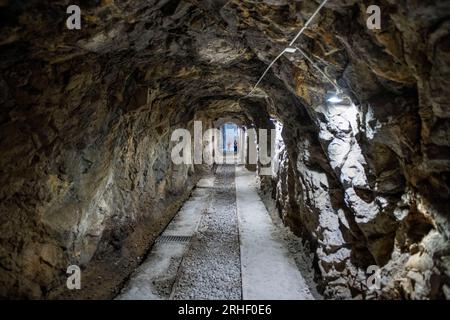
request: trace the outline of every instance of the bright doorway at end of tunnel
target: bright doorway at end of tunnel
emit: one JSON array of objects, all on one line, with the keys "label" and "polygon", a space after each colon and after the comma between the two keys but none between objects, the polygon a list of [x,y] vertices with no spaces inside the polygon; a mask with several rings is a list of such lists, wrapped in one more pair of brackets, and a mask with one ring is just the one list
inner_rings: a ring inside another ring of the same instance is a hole
[{"label": "bright doorway at end of tunnel", "polygon": [[238,150],[238,144],[239,138],[238,127],[236,124],[232,123],[225,123],[221,128],[222,139],[223,143],[222,145],[222,149],[225,154],[237,154]]}]

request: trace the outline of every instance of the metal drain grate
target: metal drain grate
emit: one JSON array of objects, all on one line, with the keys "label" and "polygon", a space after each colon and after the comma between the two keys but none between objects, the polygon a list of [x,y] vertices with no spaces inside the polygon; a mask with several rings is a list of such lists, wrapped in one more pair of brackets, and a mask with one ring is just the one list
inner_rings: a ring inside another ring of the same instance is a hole
[{"label": "metal drain grate", "polygon": [[184,236],[170,235],[166,235],[164,236],[160,236],[157,240],[157,242],[163,243],[168,242],[188,242],[191,240],[191,236]]}]

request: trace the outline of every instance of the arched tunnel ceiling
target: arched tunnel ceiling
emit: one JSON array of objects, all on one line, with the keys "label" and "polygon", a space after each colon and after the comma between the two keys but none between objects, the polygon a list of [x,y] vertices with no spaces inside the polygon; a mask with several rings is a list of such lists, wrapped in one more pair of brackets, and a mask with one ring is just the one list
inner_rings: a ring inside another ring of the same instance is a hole
[{"label": "arched tunnel ceiling", "polygon": [[[5,16],[15,11],[24,12],[21,18],[26,24],[18,19],[7,26],[0,42],[3,46],[2,66],[11,66],[24,58],[47,62],[54,66],[64,64],[76,64],[79,68],[93,60],[104,74],[120,67],[138,85],[150,86],[156,83],[163,89],[185,96],[190,100],[214,98],[219,95],[233,99],[243,98],[248,94],[266,66],[289,42],[319,4],[314,1],[186,1],[171,0],[167,1],[102,2],[88,1],[83,3],[83,28],[79,31],[64,30],[64,14],[68,1],[58,1],[46,4],[31,1],[12,4],[3,9]],[[446,1],[439,3],[432,16],[420,5],[405,8],[395,7],[395,2],[385,1],[383,14],[393,16],[381,31],[371,32],[365,28],[365,10],[368,4],[363,1],[330,1],[297,44],[304,48],[359,102],[385,91],[392,92],[414,89],[417,81],[417,62],[415,58],[417,36],[409,37],[408,21],[414,17],[414,28],[434,27],[445,15]],[[280,82],[304,104],[311,105],[322,101],[327,89],[333,88],[298,54],[290,57],[284,57],[273,67],[276,78],[271,71],[260,87],[261,92],[267,92],[274,82]],[[423,46],[422,50],[426,56],[427,47]],[[37,69],[35,64],[29,70]]]},{"label": "arched tunnel ceiling", "polygon": [[[85,291],[89,297],[112,297],[130,268],[172,216],[195,183],[195,167],[175,167],[170,161],[171,134],[176,128],[192,126],[193,120],[212,121],[231,118],[258,127],[270,127],[271,116],[282,121],[285,149],[277,178],[277,203],[289,227],[313,243],[324,294],[336,298],[361,294],[361,269],[375,263],[385,268],[388,287],[379,297],[442,298],[444,282],[448,289],[448,261],[450,173],[450,109],[449,0],[412,1],[380,0],[376,2],[382,9],[382,30],[369,30],[366,26],[368,0],[330,0],[297,42],[339,85],[356,105],[344,110],[326,104],[325,96],[333,87],[299,54],[283,56],[272,68],[252,96],[247,96],[267,66],[288,44],[319,5],[319,1],[262,0],[146,0],[82,0],[82,30],[66,30],[66,8],[72,1],[0,1],[0,125],[1,209],[0,296],[33,297],[63,297],[58,276],[70,260],[86,266],[85,279],[97,279],[96,270],[108,269],[108,258],[118,263],[100,293],[95,281]],[[410,260],[420,266],[434,262],[429,269],[420,271],[421,280],[396,266]],[[430,277],[440,270],[440,290],[434,288]],[[349,284],[354,279],[355,287],[347,288],[335,278]],[[120,250],[128,253],[118,257]]]}]

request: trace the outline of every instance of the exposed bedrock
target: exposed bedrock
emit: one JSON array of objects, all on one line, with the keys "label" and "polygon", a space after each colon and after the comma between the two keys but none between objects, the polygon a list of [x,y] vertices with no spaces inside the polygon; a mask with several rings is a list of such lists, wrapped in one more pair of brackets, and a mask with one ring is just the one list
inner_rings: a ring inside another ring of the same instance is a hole
[{"label": "exposed bedrock", "polygon": [[[269,63],[284,49],[319,5],[319,1],[266,0],[262,1],[235,0],[65,1],[0,1],[0,182],[0,298],[111,298],[179,208],[207,165],[174,165],[170,157],[172,131],[182,127],[192,131],[194,120],[202,120],[204,131],[226,118],[249,128],[273,128],[272,118],[282,124],[281,140],[278,146],[273,176],[259,178],[265,201],[273,201],[284,222],[310,245],[315,257],[314,267],[320,291],[328,298],[379,298],[434,299],[450,297],[450,228],[449,224],[450,172],[450,0],[411,1],[377,0],[382,12],[382,30],[368,30],[366,10],[372,1],[330,0],[296,44],[310,54],[353,100],[336,106],[326,103],[326,94],[334,88],[298,53],[287,54],[277,61],[252,96],[246,96]],[[84,290],[68,292],[65,286],[67,265],[81,265]],[[66,9],[69,4],[79,4],[82,10],[82,30],[66,30]],[[381,267],[381,289],[367,287],[368,266]]]}]

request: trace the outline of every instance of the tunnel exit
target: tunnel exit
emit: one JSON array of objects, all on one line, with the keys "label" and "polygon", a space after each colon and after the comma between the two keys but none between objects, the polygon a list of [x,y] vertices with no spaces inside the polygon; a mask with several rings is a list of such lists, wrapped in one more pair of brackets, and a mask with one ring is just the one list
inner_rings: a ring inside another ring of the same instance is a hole
[{"label": "tunnel exit", "polygon": [[238,137],[239,139],[238,131],[238,127],[236,124],[232,123],[226,123],[221,127],[222,141],[222,149],[224,153],[237,153],[238,149]]}]

